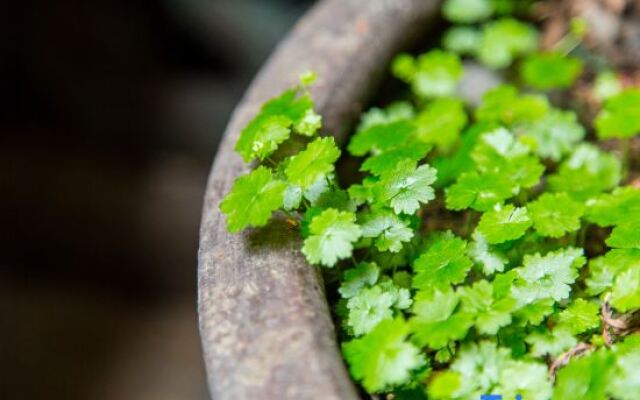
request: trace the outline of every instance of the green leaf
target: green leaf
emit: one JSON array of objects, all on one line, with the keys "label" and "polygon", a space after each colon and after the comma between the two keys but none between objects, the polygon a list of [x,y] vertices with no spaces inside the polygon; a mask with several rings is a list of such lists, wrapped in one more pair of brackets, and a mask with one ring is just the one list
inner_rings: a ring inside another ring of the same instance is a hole
[{"label": "green leaf", "polygon": [[581,299],[577,299],[558,315],[558,328],[565,329],[574,335],[583,333],[590,330],[600,327],[599,307],[596,303]]},{"label": "green leaf", "polygon": [[571,287],[578,275],[577,269],[583,266],[586,260],[583,256],[583,250],[576,248],[567,248],[541,256],[539,253],[534,255],[525,255],[522,267],[515,269],[519,277],[512,289],[512,295],[522,306],[541,299],[551,298],[558,302],[569,297]]},{"label": "green leaf", "polygon": [[438,187],[447,186],[452,182],[460,175],[466,172],[470,172],[475,169],[475,164],[471,157],[471,153],[481,135],[498,127],[495,123],[479,123],[471,126],[463,132],[459,146],[456,151],[450,156],[447,155],[438,157],[433,160],[433,166],[438,170],[438,180],[436,183]]},{"label": "green leaf", "polygon": [[498,164],[496,164],[492,170],[497,173],[500,171],[509,179],[514,183],[514,189],[518,192],[523,188],[531,188],[539,184],[541,178],[544,172],[545,168],[535,156],[522,156],[511,160],[507,159]]},{"label": "green leaf", "polygon": [[590,295],[597,295],[613,287],[614,279],[622,272],[632,268],[640,268],[640,250],[634,249],[612,249],[605,256],[590,260],[589,265],[590,277],[586,279],[587,291]]},{"label": "green leaf", "polygon": [[456,309],[459,303],[459,296],[449,286],[445,291],[435,290],[419,290],[416,295],[414,303],[411,311],[417,318],[424,322],[429,322],[444,321],[452,315]]},{"label": "green leaf", "polygon": [[292,129],[303,129],[305,135],[314,134],[313,129],[319,129],[321,122],[313,111],[313,102],[307,93],[300,95],[298,88],[285,91],[281,95],[270,100],[263,105],[260,111],[242,131],[234,149],[248,162],[256,158],[263,160],[275,151],[281,143],[288,139]]},{"label": "green leaf", "polygon": [[548,400],[552,394],[552,385],[548,377],[548,372],[545,364],[525,361],[508,361],[505,365],[501,372],[499,382],[499,390],[495,390],[496,393],[502,394],[504,399],[516,399],[519,394],[522,399],[531,400]]},{"label": "green leaf", "polygon": [[508,125],[519,123],[533,122],[545,116],[550,107],[547,99],[543,96],[526,94],[521,96],[513,85],[500,85],[486,92],[483,96],[483,102],[476,110],[476,117],[479,121],[494,122],[498,122]]},{"label": "green leaf", "polygon": [[517,311],[514,316],[523,326],[528,324],[536,326],[542,323],[543,320],[554,312],[554,300],[550,298],[544,298],[542,299],[533,301],[533,302],[525,305]]},{"label": "green leaf", "polygon": [[328,174],[330,175],[320,177],[310,186],[302,191],[303,198],[307,198],[313,207],[318,202],[323,195],[331,190],[328,183],[334,180],[333,174]]},{"label": "green leaf", "polygon": [[322,117],[311,109],[308,109],[305,113],[303,117],[299,121],[294,124],[294,130],[299,134],[305,136],[312,137],[319,131],[322,126]]},{"label": "green leaf", "polygon": [[476,230],[473,234],[473,241],[468,249],[468,255],[473,259],[475,263],[481,266],[485,275],[490,275],[496,272],[502,272],[509,261],[507,257],[498,250],[491,247],[482,233]]},{"label": "green leaf", "polygon": [[525,338],[525,340],[531,347],[530,354],[535,357],[543,357],[547,355],[554,357],[575,346],[578,342],[576,338],[566,329],[557,328],[552,331],[548,331],[544,330],[532,333]]},{"label": "green leaf", "polygon": [[484,134],[478,142],[472,153],[473,158],[479,171],[483,173],[490,173],[501,174],[511,181],[513,192],[517,193],[521,187],[528,188],[537,185],[544,171],[544,167],[535,156],[529,156],[530,147],[519,141],[507,130],[502,127],[494,131]]},{"label": "green leaf", "polygon": [[321,193],[315,200],[311,202],[313,207],[319,207],[324,209],[329,208],[333,208],[342,211],[355,211],[357,207],[354,201],[349,198],[348,192],[338,189],[334,187]]},{"label": "green leaf", "polygon": [[360,263],[357,267],[349,269],[345,271],[342,283],[338,290],[342,297],[348,299],[354,297],[361,288],[374,285],[378,280],[380,273],[379,267],[374,263]]},{"label": "green leaf", "polygon": [[383,108],[373,107],[361,115],[361,119],[356,131],[357,132],[363,131],[376,125],[382,125],[403,120],[408,121],[412,120],[415,116],[414,108],[411,103],[404,101],[396,101]]},{"label": "green leaf", "polygon": [[374,328],[372,332],[361,338],[352,340],[343,344],[342,349],[352,375],[356,380],[361,381],[365,389],[372,393],[379,392],[390,386],[403,384],[409,380],[411,371],[423,366],[426,362],[418,349],[406,340],[409,329],[408,325],[401,317],[391,320],[384,320]]},{"label": "green leaf", "polygon": [[450,400],[454,398],[459,391],[462,385],[462,377],[456,372],[446,370],[439,373],[429,382],[428,391],[429,398],[441,400]]},{"label": "green leaf", "polygon": [[556,161],[560,161],[564,156],[570,153],[573,149],[585,136],[585,130],[577,120],[576,114],[571,111],[562,111],[554,109],[543,117],[529,124],[522,127],[524,133],[535,140],[535,151],[538,156]]},{"label": "green leaf", "polygon": [[500,342],[501,346],[508,348],[511,352],[512,358],[521,359],[527,354],[527,347],[523,339],[526,337],[526,332],[524,328],[512,324],[500,330],[496,338]]},{"label": "green leaf", "polygon": [[587,206],[585,216],[588,221],[603,227],[617,225],[621,224],[629,220],[629,216],[635,216],[640,215],[640,189],[630,186],[617,188],[611,193],[601,194],[587,201],[585,206]]},{"label": "green leaf", "polygon": [[598,74],[594,83],[593,92],[596,98],[601,101],[606,100],[610,98],[619,94],[623,90],[622,85],[620,81],[614,72],[610,71],[605,71]]},{"label": "green leaf", "polygon": [[406,245],[408,246],[404,246],[402,250],[396,253],[388,252],[379,252],[375,246],[370,247],[369,252],[369,258],[373,261],[377,263],[382,269],[398,269],[398,267],[402,267],[407,265],[410,263],[409,259],[412,255],[412,246]]},{"label": "green leaf", "polygon": [[458,356],[451,366],[451,370],[461,375],[461,387],[457,392],[455,398],[465,399],[480,399],[481,395],[492,393],[492,389],[499,384],[501,373],[511,360],[509,350],[504,348],[499,348],[495,343],[487,341],[483,341],[478,344],[474,343],[467,343],[462,347]]},{"label": "green leaf", "polygon": [[307,145],[306,149],[291,157],[290,161],[285,169],[285,174],[290,182],[303,188],[307,189],[319,179],[325,177],[335,169],[334,164],[340,155],[340,151],[336,146],[333,137],[325,137],[316,139]]},{"label": "green leaf", "polygon": [[416,168],[416,163],[410,160],[403,160],[393,169],[386,172],[381,175],[380,180],[373,188],[374,196],[377,202],[390,206],[397,213],[402,213],[411,214],[418,210],[420,203],[425,204],[435,198],[434,190],[431,185],[436,181],[436,170],[428,165],[422,165]]},{"label": "green leaf", "polygon": [[612,381],[608,386],[609,391],[616,399],[625,400],[634,400],[640,388],[640,379],[638,375],[640,368],[640,337],[637,335],[633,335],[626,338],[623,343],[616,344],[613,351],[616,361],[616,366],[615,371],[612,375]]},{"label": "green leaf", "polygon": [[442,44],[445,49],[452,52],[460,54],[471,54],[476,52],[480,45],[482,40],[482,35],[480,31],[475,28],[466,26],[454,26],[446,31],[443,37]]},{"label": "green leaf", "polygon": [[484,279],[475,283],[470,287],[463,287],[459,289],[462,304],[461,311],[473,315],[476,327],[480,334],[495,335],[501,327],[505,326],[511,323],[511,312],[515,309],[516,301],[510,298],[496,299],[493,292],[493,286]]},{"label": "green leaf", "polygon": [[305,71],[299,75],[299,79],[300,85],[305,86],[309,86],[313,84],[317,79],[317,75],[316,72],[310,70],[306,70],[308,71]]},{"label": "green leaf", "polygon": [[496,274],[492,283],[494,292],[496,298],[500,298],[509,297],[511,293],[511,287],[513,283],[517,276],[516,272],[514,270],[510,270],[503,273],[498,273]]},{"label": "green leaf", "polygon": [[484,20],[490,17],[495,9],[492,0],[446,0],[442,8],[443,15],[450,21],[458,23],[472,23]]},{"label": "green leaf", "polygon": [[[627,222],[624,222],[614,228],[606,243],[608,245],[615,248],[640,249],[640,221],[633,219]],[[637,214],[634,216],[629,216],[637,218]]]},{"label": "green leaf", "polygon": [[294,210],[299,208],[301,202],[303,197],[302,190],[299,186],[289,184],[286,188],[284,193],[283,204],[283,208],[286,210]]},{"label": "green leaf", "polygon": [[478,211],[486,211],[490,209],[495,205],[513,196],[513,189],[512,182],[500,174],[490,173],[481,175],[474,172],[462,174],[455,184],[446,189],[446,208],[452,210],[462,210],[470,207]]},{"label": "green leaf", "polygon": [[622,312],[634,311],[640,308],[640,269],[636,264],[636,268],[630,268],[618,275],[615,279],[612,291],[611,304],[618,310]]},{"label": "green leaf", "polygon": [[[241,136],[236,145],[236,149],[242,156],[245,161],[248,162],[255,158],[262,160],[266,158],[277,150],[278,146],[289,138],[291,130],[290,131],[291,120],[283,116],[273,116],[261,122],[260,127],[250,132],[245,131],[247,136]],[[248,140],[243,138],[248,136]]]},{"label": "green leaf", "polygon": [[360,336],[369,332],[382,320],[393,318],[393,313],[392,308],[394,301],[392,294],[386,291],[385,292],[381,286],[377,285],[372,287],[362,287],[356,294],[348,300],[347,305],[349,312],[347,324],[352,329],[354,336]]},{"label": "green leaf", "polygon": [[520,69],[520,73],[523,80],[527,85],[537,89],[545,90],[571,87],[582,72],[583,64],[580,59],[572,57],[568,57],[560,53],[552,52],[550,53],[538,53],[530,55],[523,63]]},{"label": "green leaf", "polygon": [[412,278],[413,280],[412,274],[411,274],[407,271],[396,271],[393,275],[393,281],[398,287],[410,289],[412,285]]},{"label": "green leaf", "polygon": [[400,217],[389,210],[375,210],[364,215],[358,220],[362,230],[362,236],[365,238],[373,238],[376,248],[380,251],[386,251],[397,252],[401,250],[404,243],[409,242],[412,238],[414,234],[413,230],[409,227],[409,223],[400,219]]},{"label": "green leaf", "polygon": [[413,92],[417,95],[423,98],[428,98],[443,97],[452,95],[456,92],[458,81],[462,78],[463,70],[459,57],[455,54],[436,49],[421,55],[416,59],[407,54],[402,54],[397,57],[392,64],[392,72],[395,76],[411,85]]},{"label": "green leaf", "polygon": [[511,132],[504,128],[500,128],[482,135],[472,153],[472,157],[478,166],[482,169],[490,169],[501,160],[505,159],[510,160],[516,159],[529,154],[530,148],[523,143],[517,140]]},{"label": "green leaf", "polygon": [[361,205],[365,203],[373,203],[373,196],[371,184],[363,182],[363,184],[354,184],[349,187],[347,191],[350,197],[357,205]]},{"label": "green leaf", "polygon": [[414,140],[409,140],[401,144],[396,147],[388,149],[366,159],[360,167],[360,171],[368,171],[376,175],[380,175],[392,169],[399,163],[404,160],[409,160],[415,162],[422,160],[428,153],[432,149],[432,145],[427,143],[421,142]]},{"label": "green leaf", "polygon": [[630,138],[640,133],[640,89],[634,88],[629,88],[614,96],[607,99],[603,108],[596,118],[595,123],[597,134],[600,139],[620,138],[625,139]]},{"label": "green leaf", "polygon": [[457,296],[450,287],[445,291],[419,291],[416,295],[412,311],[415,316],[409,320],[411,326],[414,342],[421,346],[427,346],[433,349],[439,349],[445,347],[451,341],[463,339],[466,335],[468,330],[473,323],[472,317],[469,313],[454,312],[459,301]]},{"label": "green leaf", "polygon": [[566,366],[560,369],[556,378],[556,385],[552,399],[555,400],[578,399],[583,400],[607,400],[606,394],[612,376],[611,372],[615,361],[611,353],[603,350],[598,351],[573,360]]},{"label": "green leaf", "polygon": [[583,201],[604,191],[609,190],[618,185],[621,179],[622,167],[620,162],[614,155],[600,151],[598,148],[590,144],[584,143],[577,146],[572,154],[560,167],[557,173],[548,177],[548,186],[550,191],[555,192],[566,192],[576,199]]},{"label": "green leaf", "polygon": [[445,290],[452,284],[462,283],[474,263],[466,256],[467,242],[448,232],[447,233],[436,236],[432,244],[428,247],[427,251],[418,257],[413,265],[414,270],[416,274],[413,281],[413,286],[425,290],[436,289]]},{"label": "green leaf", "polygon": [[337,260],[350,257],[353,249],[353,243],[357,241],[361,235],[361,230],[355,222],[356,217],[354,213],[345,211],[340,211],[333,209],[326,209],[312,219],[309,228],[310,236],[305,239],[302,251],[310,263],[315,264],[319,263],[326,266],[331,267],[336,264]]},{"label": "green leaf", "polygon": [[449,98],[437,99],[429,103],[423,111],[419,113],[416,119],[417,132],[416,135],[419,140],[436,145],[439,150],[443,152],[449,152],[458,142],[460,137],[460,133],[467,123],[467,118],[462,101],[457,99]]},{"label": "green leaf", "polygon": [[284,194],[287,185],[283,182],[274,179],[270,170],[261,166],[248,174],[240,177],[234,183],[230,191],[220,204],[220,210],[227,215],[227,227],[230,232],[237,232],[251,226],[258,227],[265,226],[274,211],[283,206]]},{"label": "green leaf", "polygon": [[410,291],[406,288],[398,287],[391,278],[385,277],[378,285],[383,288],[383,290],[391,294],[393,301],[393,307],[399,310],[404,310],[409,308],[413,303]]},{"label": "green leaf", "polygon": [[590,276],[585,281],[587,288],[586,292],[590,295],[597,295],[604,292],[612,287],[615,274],[611,268],[605,263],[605,257],[599,257],[589,261],[589,268]]},{"label": "green leaf", "polygon": [[563,236],[567,233],[576,231],[581,227],[580,219],[584,212],[584,208],[583,204],[573,200],[565,193],[545,193],[533,202],[529,203],[527,207],[535,229],[541,236],[556,238]]},{"label": "green leaf", "polygon": [[526,207],[517,208],[510,204],[502,206],[497,205],[494,209],[483,214],[480,220],[477,228],[480,233],[484,235],[488,243],[495,244],[517,239],[523,236],[532,224],[531,218],[529,216]]},{"label": "green leaf", "polygon": [[486,65],[492,68],[503,68],[507,67],[512,63],[514,58],[530,53],[536,49],[538,42],[538,36],[536,30],[531,26],[511,18],[506,18],[488,23],[483,27],[483,35],[481,44],[478,53],[479,60]]},{"label": "green leaf", "polygon": [[373,125],[357,132],[352,138],[347,148],[350,153],[356,156],[363,156],[370,152],[377,154],[386,150],[390,150],[407,141],[413,134],[415,128],[411,122],[406,120],[399,120],[391,122]]}]

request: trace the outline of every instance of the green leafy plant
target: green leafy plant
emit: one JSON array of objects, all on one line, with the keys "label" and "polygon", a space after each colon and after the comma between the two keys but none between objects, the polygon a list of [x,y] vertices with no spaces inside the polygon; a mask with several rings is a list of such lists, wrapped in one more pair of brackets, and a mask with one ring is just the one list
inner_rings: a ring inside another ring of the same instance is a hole
[{"label": "green leafy plant", "polygon": [[416,58],[407,54],[403,54],[397,57],[394,62],[392,68],[394,75],[410,84],[417,95],[426,98],[431,98],[452,95],[456,89],[456,85],[462,76],[463,69],[459,58],[454,54],[445,52],[441,50],[433,50]]},{"label": "green leafy plant", "polygon": [[627,89],[619,93],[608,98],[605,103],[604,108],[598,116],[595,122],[596,127],[599,137],[603,139],[612,138],[630,138],[640,133],[640,89]]},{"label": "green leafy plant", "polygon": [[[596,399],[635,400],[640,389],[637,373],[640,361],[640,188],[629,183],[631,141],[640,131],[640,88],[623,88],[613,72],[594,74],[579,53],[565,57],[584,34],[584,24],[573,23],[569,38],[552,51],[538,51],[538,33],[532,25],[507,15],[513,11],[523,12],[527,3],[498,0],[446,0],[442,14],[456,24],[446,32],[442,43],[449,51],[435,49],[419,56],[400,54],[391,65],[392,74],[409,86],[407,100],[366,111],[345,149],[361,163],[357,175],[336,177],[342,152],[330,136],[318,137],[322,124],[308,91],[314,74],[304,74],[299,85],[268,101],[242,132],[235,148],[245,161],[257,164],[254,170],[238,178],[220,206],[231,232],[264,226],[272,218],[284,218],[298,228],[303,239],[302,252],[310,264],[321,265],[328,276],[343,353],[352,376],[369,393],[385,393],[399,399],[474,400],[491,393],[534,400]],[[471,57],[491,68],[509,69],[507,76],[518,76],[534,92],[523,92],[512,81],[488,90],[475,108],[455,96],[463,71],[461,57]],[[565,90],[573,86],[584,70],[580,82],[591,80],[593,97],[604,104],[592,126],[605,144],[590,140],[576,110],[557,108],[542,90]],[[357,182],[342,188],[338,182]]]},{"label": "green leafy plant", "polygon": [[526,84],[532,87],[545,90],[550,89],[571,87],[582,71],[582,61],[577,58],[567,57],[558,53],[540,53],[529,56],[522,65],[521,70],[521,74],[523,79]]}]

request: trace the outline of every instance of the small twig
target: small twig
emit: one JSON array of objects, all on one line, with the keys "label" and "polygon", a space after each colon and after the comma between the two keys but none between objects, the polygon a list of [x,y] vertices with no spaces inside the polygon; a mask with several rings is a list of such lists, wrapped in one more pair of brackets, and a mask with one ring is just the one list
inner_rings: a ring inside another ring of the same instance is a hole
[{"label": "small twig", "polygon": [[617,317],[612,316],[614,313],[610,305],[610,299],[611,295],[609,292],[605,297],[601,307],[601,318],[603,325],[603,331],[602,335],[606,345],[610,347],[613,343],[615,336],[625,336],[639,329],[640,327],[640,312],[624,314]]},{"label": "small twig", "polygon": [[596,348],[592,345],[584,343],[580,343],[571,349],[562,354],[554,360],[549,369],[549,375],[552,381],[555,380],[555,377],[558,370],[559,369],[567,364],[574,358],[579,357],[595,349]]},{"label": "small twig", "polygon": [[450,344],[447,344],[447,347],[446,347],[448,351],[450,356],[453,357],[454,357],[454,354],[451,348]]}]

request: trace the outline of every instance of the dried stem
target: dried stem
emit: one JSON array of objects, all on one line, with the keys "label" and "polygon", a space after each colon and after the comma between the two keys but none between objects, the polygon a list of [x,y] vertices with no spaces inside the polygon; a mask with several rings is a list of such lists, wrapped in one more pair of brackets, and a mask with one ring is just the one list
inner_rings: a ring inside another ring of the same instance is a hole
[{"label": "dried stem", "polygon": [[569,350],[562,354],[554,360],[549,369],[549,375],[552,381],[554,381],[558,370],[559,369],[567,364],[574,358],[579,357],[595,349],[596,348],[592,345],[584,343],[580,343],[575,346]]},{"label": "dried stem", "polygon": [[607,293],[601,307],[601,318],[603,325],[603,331],[602,335],[606,345],[611,346],[616,336],[624,336],[640,329],[640,313],[638,312],[618,315],[614,317],[614,312],[610,304],[610,299],[611,295]]}]

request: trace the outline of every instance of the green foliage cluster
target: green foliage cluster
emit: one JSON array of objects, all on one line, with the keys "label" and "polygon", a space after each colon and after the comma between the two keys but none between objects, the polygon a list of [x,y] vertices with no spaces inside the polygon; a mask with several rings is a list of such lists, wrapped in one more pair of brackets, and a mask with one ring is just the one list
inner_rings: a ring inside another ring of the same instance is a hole
[{"label": "green foliage cluster", "polygon": [[[247,161],[256,161],[260,165],[237,180],[220,206],[231,232],[264,225],[278,212],[299,227],[304,241],[302,251],[309,263],[323,266],[338,281],[336,309],[343,352],[353,378],[370,393],[390,393],[397,399],[479,399],[482,394],[498,393],[510,400],[518,395],[527,400],[605,399],[636,400],[640,391],[640,337],[606,322],[618,315],[617,323],[640,311],[640,189],[622,185],[628,171],[619,157],[586,140],[586,132],[574,112],[554,107],[542,91],[570,88],[583,70],[582,60],[554,52],[538,53],[536,28],[509,16],[511,2],[494,0],[445,0],[443,15],[457,24],[444,35],[444,47],[416,57],[402,53],[392,64],[392,74],[409,85],[414,99],[366,111],[346,150],[360,160],[361,180],[343,189],[334,173],[341,151],[330,136],[320,137],[321,119],[314,111],[308,88],[314,76],[306,74],[298,86],[267,102],[241,134],[235,150]],[[627,141],[640,132],[640,89],[622,89],[609,72],[597,78],[593,89],[604,105],[594,122],[597,138]],[[522,85],[538,91],[524,93],[515,85],[501,85],[487,92],[479,106],[472,110],[454,95],[463,72],[462,56],[472,56],[491,68],[507,68],[521,57],[518,69]]]}]

